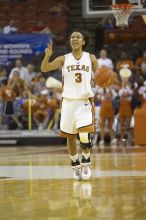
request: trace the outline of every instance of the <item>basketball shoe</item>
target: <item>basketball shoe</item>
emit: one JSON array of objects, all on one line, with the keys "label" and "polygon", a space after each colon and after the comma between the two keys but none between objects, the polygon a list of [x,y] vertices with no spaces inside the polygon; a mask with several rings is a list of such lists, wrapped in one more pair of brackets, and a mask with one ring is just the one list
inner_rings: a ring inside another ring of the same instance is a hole
[{"label": "basketball shoe", "polygon": [[72,165],[72,169],[73,179],[76,180],[81,180],[82,176],[82,168],[79,161],[78,160],[75,162],[72,161],[71,163]]},{"label": "basketball shoe", "polygon": [[85,160],[84,156],[82,156],[81,164],[82,168],[82,174],[81,172],[82,178],[82,180],[89,180],[90,179],[92,175],[91,168],[90,158],[86,159]]}]

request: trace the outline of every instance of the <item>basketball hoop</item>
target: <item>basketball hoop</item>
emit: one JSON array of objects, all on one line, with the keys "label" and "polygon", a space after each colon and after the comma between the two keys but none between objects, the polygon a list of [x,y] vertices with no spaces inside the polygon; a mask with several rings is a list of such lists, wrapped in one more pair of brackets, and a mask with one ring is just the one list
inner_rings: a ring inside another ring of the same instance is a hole
[{"label": "basketball hoop", "polygon": [[121,27],[128,26],[128,20],[130,16],[134,9],[134,5],[132,4],[115,4],[113,5],[112,6],[112,11],[115,17],[116,21],[116,26]]}]

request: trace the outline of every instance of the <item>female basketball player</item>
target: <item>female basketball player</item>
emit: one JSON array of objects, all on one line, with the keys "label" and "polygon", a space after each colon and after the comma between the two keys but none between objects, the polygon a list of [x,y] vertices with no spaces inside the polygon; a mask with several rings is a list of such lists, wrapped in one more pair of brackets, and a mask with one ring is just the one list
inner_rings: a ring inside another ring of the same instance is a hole
[{"label": "female basketball player", "polygon": [[[60,125],[60,135],[67,138],[67,144],[68,150],[71,160],[73,171],[73,179],[79,180],[84,179],[88,179],[91,177],[90,160],[90,149],[92,145],[91,140],[91,134],[94,130],[94,119],[93,98],[94,94],[91,88],[91,79],[92,71],[95,72],[98,67],[96,57],[92,54],[88,53],[83,50],[88,43],[88,38],[87,34],[83,31],[79,30],[73,30],[69,38],[72,51],[64,56],[60,56],[51,62],[49,62],[50,57],[52,53],[52,43],[49,44],[45,51],[45,56],[42,62],[41,67],[41,72],[46,72],[60,68],[62,68],[63,85],[61,118]],[[82,151],[82,155],[81,162],[79,161],[79,157],[77,153],[76,142],[77,134],[79,135]]]}]

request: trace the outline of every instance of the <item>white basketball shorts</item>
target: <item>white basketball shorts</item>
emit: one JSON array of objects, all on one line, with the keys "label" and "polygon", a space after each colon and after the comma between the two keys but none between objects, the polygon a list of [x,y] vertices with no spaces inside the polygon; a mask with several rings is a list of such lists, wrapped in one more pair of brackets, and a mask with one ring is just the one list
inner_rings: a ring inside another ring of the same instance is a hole
[{"label": "white basketball shorts", "polygon": [[94,130],[94,120],[93,101],[89,98],[81,100],[76,100],[63,98],[62,103],[61,115],[60,128],[60,135],[64,137],[68,137],[68,135],[74,135],[79,133],[80,132],[93,132]]}]

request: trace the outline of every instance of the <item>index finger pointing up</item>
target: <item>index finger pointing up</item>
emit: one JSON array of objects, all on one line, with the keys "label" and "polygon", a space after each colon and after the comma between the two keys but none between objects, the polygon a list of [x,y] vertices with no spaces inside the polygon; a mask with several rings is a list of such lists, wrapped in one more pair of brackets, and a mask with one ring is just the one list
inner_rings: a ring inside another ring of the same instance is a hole
[{"label": "index finger pointing up", "polygon": [[52,41],[48,43],[48,48],[52,48]]}]

